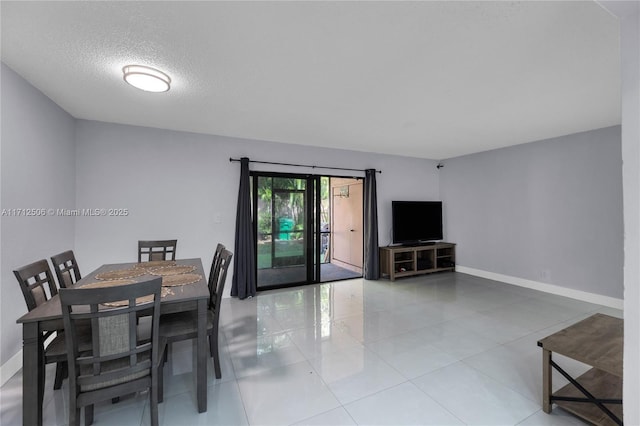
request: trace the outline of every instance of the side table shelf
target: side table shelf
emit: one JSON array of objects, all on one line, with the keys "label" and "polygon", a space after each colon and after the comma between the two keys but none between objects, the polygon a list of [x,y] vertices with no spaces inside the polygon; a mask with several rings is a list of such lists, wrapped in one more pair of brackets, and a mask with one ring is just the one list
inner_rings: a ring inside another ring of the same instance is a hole
[{"label": "side table shelf", "polygon": [[[543,412],[550,413],[554,404],[594,425],[622,425],[622,384],[623,320],[603,314],[596,314],[542,339],[537,344],[543,349]],[[585,373],[574,379],[551,358],[553,353],[577,360],[593,367]],[[552,394],[552,368],[562,374],[570,383]]]},{"label": "side table shelf", "polygon": [[382,276],[386,276],[392,281],[398,278],[443,271],[451,271],[455,270],[455,244],[451,243],[442,242],[428,245],[408,246],[394,246],[380,247],[380,271]]},{"label": "side table shelf", "polygon": [[[579,402],[559,399],[561,398],[574,399],[584,399],[585,397],[573,384],[569,383],[559,390],[553,393],[553,401],[556,405],[573,414],[586,420],[595,425],[614,425],[619,424],[593,403]],[[595,396],[604,395],[610,400],[622,400],[622,378],[593,367],[585,373],[575,379],[577,382]],[[613,404],[603,403],[619,420],[623,418],[622,408],[622,404]]]}]

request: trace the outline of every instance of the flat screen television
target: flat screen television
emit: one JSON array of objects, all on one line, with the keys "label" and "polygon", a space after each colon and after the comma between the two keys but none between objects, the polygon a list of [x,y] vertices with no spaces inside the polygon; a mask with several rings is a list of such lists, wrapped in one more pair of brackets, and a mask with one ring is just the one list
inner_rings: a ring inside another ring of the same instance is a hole
[{"label": "flat screen television", "polygon": [[392,201],[392,238],[394,244],[403,244],[407,245],[424,243],[443,239],[442,212],[442,201]]}]

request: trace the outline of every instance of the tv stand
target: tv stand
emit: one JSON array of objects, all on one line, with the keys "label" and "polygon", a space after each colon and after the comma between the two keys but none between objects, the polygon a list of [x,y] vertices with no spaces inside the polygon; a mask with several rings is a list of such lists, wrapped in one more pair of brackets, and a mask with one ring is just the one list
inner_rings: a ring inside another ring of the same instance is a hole
[{"label": "tv stand", "polygon": [[392,281],[398,278],[444,271],[455,271],[455,244],[444,242],[438,242],[436,243],[415,245],[411,246],[396,246],[380,247],[380,271],[382,276],[386,276]]},{"label": "tv stand", "polygon": [[436,244],[436,242],[430,241],[426,241],[422,242],[419,242],[402,244],[396,247],[418,247],[432,245]]}]

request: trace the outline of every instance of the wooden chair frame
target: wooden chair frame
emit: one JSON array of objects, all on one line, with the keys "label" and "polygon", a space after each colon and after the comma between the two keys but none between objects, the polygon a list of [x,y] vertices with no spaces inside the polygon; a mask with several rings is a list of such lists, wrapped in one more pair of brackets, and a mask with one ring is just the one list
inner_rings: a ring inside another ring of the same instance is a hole
[{"label": "wooden chair frame", "polygon": [[221,371],[218,344],[220,307],[222,299],[222,295],[226,281],[227,274],[233,254],[229,250],[223,249],[218,260],[218,268],[214,283],[215,287],[213,293],[210,286],[210,302],[209,311],[212,315],[211,322],[211,326],[209,332],[210,352],[214,362],[215,374],[217,379],[221,379]]},{"label": "wooden chair frame", "polygon": [[[226,248],[222,243],[218,243],[212,260],[208,282],[208,286],[210,294],[214,291],[215,293],[215,283],[217,278],[217,274],[219,271],[219,261],[221,254]],[[209,305],[211,308],[211,300]]]},{"label": "wooden chair frame", "polygon": [[17,269],[13,271],[20,285],[28,310],[32,310],[58,293],[58,287],[54,279],[49,265],[45,259],[43,259]]},{"label": "wooden chair frame", "polygon": [[[138,240],[138,262],[141,263],[145,261],[164,260],[175,260],[177,244],[177,239],[175,240],[157,240],[153,241],[149,240]],[[142,259],[146,256],[145,260]]]},{"label": "wooden chair frame", "polygon": [[[218,347],[219,316],[221,300],[229,265],[233,254],[219,245],[220,252],[218,256],[214,255],[214,260],[212,264],[212,272],[209,278],[209,289],[210,293],[209,306],[207,314],[207,333],[209,338],[210,354],[213,359],[216,378],[221,379],[221,371]],[[165,356],[165,361],[168,354],[168,347],[175,342],[197,338],[197,316],[192,312],[164,315],[160,320],[160,334],[162,342],[166,343]],[[162,377],[162,369],[164,362],[160,362],[159,370],[160,381],[159,388],[159,401],[163,400]]]},{"label": "wooden chair frame", "polygon": [[74,284],[82,278],[80,272],[73,250],[69,250],[55,255],[50,258],[55,271],[60,287],[69,287]]},{"label": "wooden chair frame", "polygon": [[[151,425],[158,425],[158,379],[157,375],[159,352],[164,346],[159,344],[158,329],[161,298],[161,277],[143,282],[119,286],[84,289],[80,287],[59,290],[65,328],[69,370],[69,425],[80,425],[80,409],[85,406],[85,426],[93,423],[93,405],[98,402],[115,398],[139,391],[149,390]],[[92,347],[91,351],[82,351],[77,337],[78,326],[91,323]],[[141,340],[136,319],[143,310],[151,318],[151,335],[150,339]],[[152,296],[152,301],[143,301],[138,298]]]},{"label": "wooden chair frame", "polygon": [[[46,259],[42,259],[12,271],[18,281],[26,303],[29,312],[52,297],[58,294],[58,287],[54,279]],[[43,334],[43,340],[47,340],[55,331],[56,335],[44,350],[44,360],[45,364],[56,363],[56,372],[54,382],[54,390],[60,389],[62,382],[67,376],[67,359],[66,348],[64,342],[65,337],[62,329],[58,330],[49,330]]]}]

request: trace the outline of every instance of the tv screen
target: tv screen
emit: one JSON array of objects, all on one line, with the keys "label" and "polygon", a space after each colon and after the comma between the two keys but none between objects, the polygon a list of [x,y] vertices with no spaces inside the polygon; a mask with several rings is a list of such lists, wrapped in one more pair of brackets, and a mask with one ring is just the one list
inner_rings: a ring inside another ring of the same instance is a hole
[{"label": "tv screen", "polygon": [[413,244],[417,243],[443,239],[442,220],[442,201],[392,201],[392,233],[393,243],[400,244]]}]

